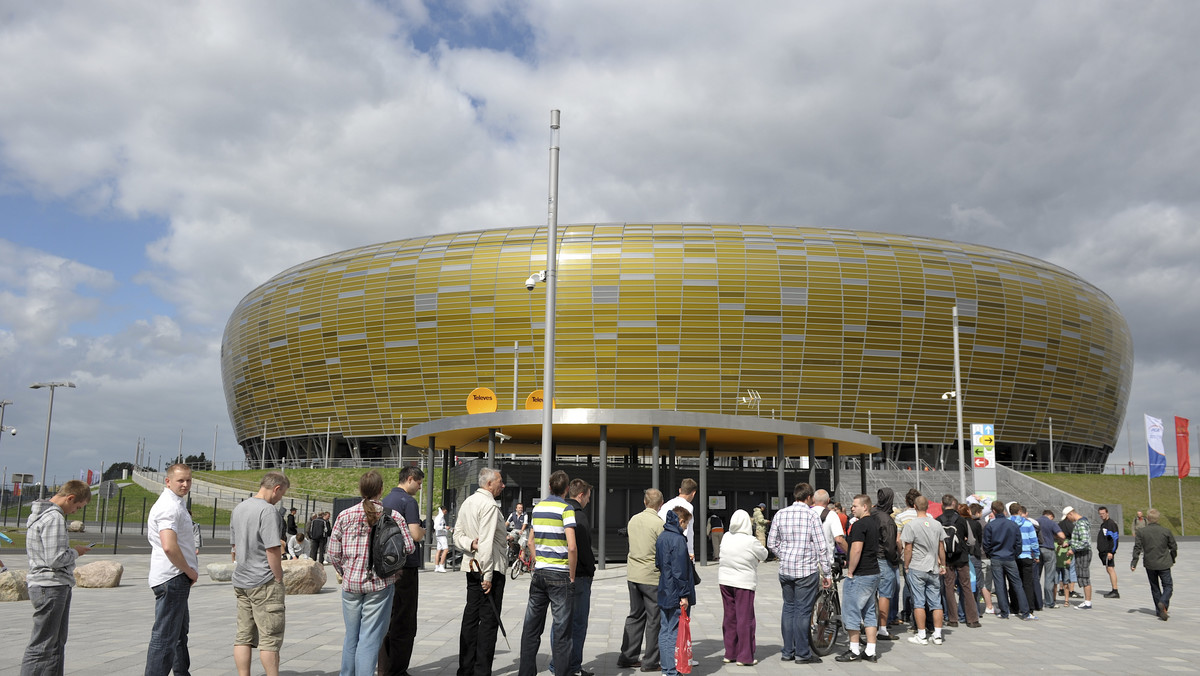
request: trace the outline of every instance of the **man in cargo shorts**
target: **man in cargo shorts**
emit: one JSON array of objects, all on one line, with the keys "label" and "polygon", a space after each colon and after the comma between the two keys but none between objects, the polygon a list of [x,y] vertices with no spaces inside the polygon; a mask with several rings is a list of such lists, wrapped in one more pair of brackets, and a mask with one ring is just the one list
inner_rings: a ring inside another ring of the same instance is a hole
[{"label": "man in cargo shorts", "polygon": [[281,559],[281,524],[274,507],[283,499],[291,483],[280,472],[269,472],[262,478],[257,494],[241,503],[233,510],[230,521],[230,536],[233,547],[232,555],[236,564],[232,578],[237,604],[236,632],[233,653],[239,676],[249,676],[253,648],[258,646],[261,664],[268,676],[277,676],[279,672],[279,651],[283,641],[285,625],[285,597]]}]

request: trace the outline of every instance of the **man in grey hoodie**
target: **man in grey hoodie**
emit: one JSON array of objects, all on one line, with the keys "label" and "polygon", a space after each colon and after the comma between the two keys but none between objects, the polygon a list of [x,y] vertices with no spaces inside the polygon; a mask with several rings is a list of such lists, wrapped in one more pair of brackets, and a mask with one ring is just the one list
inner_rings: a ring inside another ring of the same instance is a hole
[{"label": "man in grey hoodie", "polygon": [[26,545],[29,571],[27,577],[29,595],[34,611],[31,640],[24,653],[20,676],[38,676],[63,673],[68,620],[76,559],[88,551],[86,546],[70,547],[65,517],[88,505],[91,495],[90,489],[83,481],[71,480],[62,485],[56,494],[49,499],[33,502],[28,520]]}]

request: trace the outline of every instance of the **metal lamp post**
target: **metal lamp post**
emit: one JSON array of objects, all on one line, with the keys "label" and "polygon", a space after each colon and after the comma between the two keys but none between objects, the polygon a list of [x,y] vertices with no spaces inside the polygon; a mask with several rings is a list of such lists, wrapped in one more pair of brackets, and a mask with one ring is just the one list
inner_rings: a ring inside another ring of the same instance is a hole
[{"label": "metal lamp post", "polygon": [[963,402],[961,376],[959,341],[958,312],[957,304],[952,308],[952,319],[954,358],[954,383],[956,411],[956,437],[958,441],[959,461],[960,500],[965,500],[967,496],[966,490],[965,467],[966,459],[963,438]]},{"label": "metal lamp post", "polygon": [[54,395],[54,390],[59,387],[75,388],[77,386],[73,382],[67,381],[36,382],[30,386],[31,389],[50,388],[50,396],[47,420],[41,479],[41,484],[39,490],[39,500],[44,499],[48,454]]},{"label": "metal lamp post", "polygon": [[[547,288],[545,311],[543,405],[540,490],[547,491],[551,472],[551,455],[553,444],[552,426],[553,422],[554,392],[555,332],[557,264],[557,227],[560,111],[556,109],[551,111],[551,141],[550,150],[547,249],[546,269],[530,276],[526,282],[526,288],[531,291],[538,281],[544,282]],[[514,374],[516,369],[516,356],[514,356]],[[516,396],[514,390],[514,404]]]}]

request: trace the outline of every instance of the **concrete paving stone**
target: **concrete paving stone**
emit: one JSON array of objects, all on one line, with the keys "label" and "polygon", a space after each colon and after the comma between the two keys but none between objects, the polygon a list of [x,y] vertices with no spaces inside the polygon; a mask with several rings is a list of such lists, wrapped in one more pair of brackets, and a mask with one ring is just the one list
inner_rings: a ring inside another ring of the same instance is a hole
[{"label": "concrete paving stone", "polygon": [[[820,666],[796,667],[780,663],[780,593],[775,562],[761,565],[756,599],[759,666],[722,665],[721,608],[715,570],[704,573],[692,626],[697,676],[775,674],[795,668],[817,672],[918,672],[926,674],[957,674],[1000,671],[1050,671],[1044,652],[1054,646],[1060,656],[1052,669],[1122,675],[1196,671],[1200,649],[1190,647],[1200,629],[1197,596],[1200,585],[1200,541],[1181,541],[1179,562],[1173,570],[1176,585],[1170,623],[1155,618],[1144,573],[1120,570],[1122,599],[1102,599],[1097,589],[1093,611],[1046,610],[1037,622],[1003,621],[984,614],[984,629],[947,629],[945,645],[934,648],[911,645],[904,640],[880,645],[880,663],[838,664],[830,654]],[[111,589],[76,589],[73,595],[70,639],[67,650],[67,674],[140,674],[153,617],[154,598],[147,585],[148,555],[106,555],[126,566],[121,586]],[[324,676],[338,673],[344,636],[339,593],[331,574],[324,590],[317,595],[288,597],[286,638],[282,653],[282,672],[294,676]],[[411,671],[414,676],[453,674],[457,668],[458,637],[465,586],[462,574],[422,574],[419,628]],[[191,653],[196,676],[235,674],[231,654],[235,605],[231,586],[202,578],[191,591]],[[584,650],[584,667],[599,674],[637,676],[640,672],[615,668],[628,605],[623,566],[608,566],[594,581],[589,638]],[[500,638],[493,670],[499,676],[511,676],[516,670],[530,577],[507,581],[501,616],[507,628],[511,648]],[[14,649],[0,651],[0,674],[16,673],[31,624],[29,602],[0,603],[0,623]],[[24,556],[6,550],[4,559],[9,568],[24,569]],[[538,660],[543,672],[548,661],[549,621]],[[226,560],[228,555],[202,553],[200,565]],[[253,674],[263,673],[255,655]]]}]

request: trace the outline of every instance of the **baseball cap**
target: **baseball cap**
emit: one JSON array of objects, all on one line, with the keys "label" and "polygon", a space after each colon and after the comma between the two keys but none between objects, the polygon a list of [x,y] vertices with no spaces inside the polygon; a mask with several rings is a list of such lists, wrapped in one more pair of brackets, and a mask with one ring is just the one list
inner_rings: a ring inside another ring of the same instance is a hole
[{"label": "baseball cap", "polygon": [[759,502],[758,507],[763,508],[767,507],[765,503],[760,503]]},{"label": "baseball cap", "polygon": [[1075,511],[1073,507],[1069,506],[1063,508],[1062,514],[1062,518],[1066,518],[1071,512]]}]

